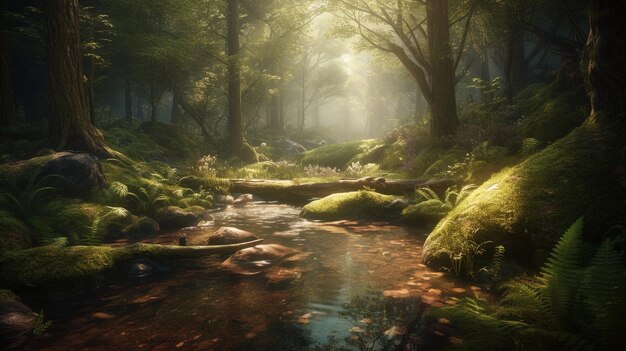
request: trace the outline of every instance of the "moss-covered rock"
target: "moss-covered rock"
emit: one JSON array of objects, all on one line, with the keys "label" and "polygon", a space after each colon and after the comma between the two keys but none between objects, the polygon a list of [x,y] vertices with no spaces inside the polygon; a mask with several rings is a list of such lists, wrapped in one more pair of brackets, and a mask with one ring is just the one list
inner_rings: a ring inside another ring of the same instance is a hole
[{"label": "moss-covered rock", "polygon": [[322,146],[308,151],[302,155],[300,162],[305,165],[317,165],[342,169],[354,159],[359,160],[358,156],[367,154],[369,151],[382,143],[380,140],[372,139],[368,140],[353,141],[336,144]]},{"label": "moss-covered rock", "polygon": [[451,210],[450,206],[437,199],[430,199],[408,207],[402,211],[402,217],[407,223],[415,225],[433,225],[443,218]]},{"label": "moss-covered rock", "polygon": [[626,217],[624,204],[625,194],[624,188],[620,186],[616,174],[617,165],[624,162],[620,141],[615,139],[610,132],[602,131],[594,123],[585,123],[582,127],[516,166],[502,171],[488,180],[455,208],[436,227],[425,242],[423,256],[425,262],[437,267],[448,264],[450,254],[468,253],[472,247],[489,241],[496,245],[504,245],[508,255],[527,265],[537,250],[550,251],[564,231],[578,218],[584,215],[587,224],[586,231],[588,239],[598,239],[610,227]]},{"label": "moss-covered rock", "polygon": [[337,193],[312,202],[303,207],[300,215],[304,218],[322,220],[334,220],[351,218],[364,219],[379,219],[388,217],[392,215],[397,214],[397,210],[388,206],[395,200],[395,196],[385,195],[369,191],[355,191],[357,192]]},{"label": "moss-covered rock", "polygon": [[140,238],[151,237],[156,236],[160,230],[159,223],[152,219],[148,217],[140,217],[135,220],[129,225],[124,228],[123,231],[124,236],[136,238]]},{"label": "moss-covered rock", "polygon": [[154,218],[159,224],[161,228],[171,230],[178,229],[190,226],[194,226],[199,222],[199,218],[195,214],[190,211],[185,210],[175,206],[167,206],[157,212]]}]

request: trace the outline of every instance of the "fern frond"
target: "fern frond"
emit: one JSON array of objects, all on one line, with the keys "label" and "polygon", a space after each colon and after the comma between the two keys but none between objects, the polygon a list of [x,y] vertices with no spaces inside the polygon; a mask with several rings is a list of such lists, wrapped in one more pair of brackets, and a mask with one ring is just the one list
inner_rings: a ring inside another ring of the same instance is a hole
[{"label": "fern frond", "polygon": [[439,196],[436,192],[429,188],[423,187],[425,188],[422,188],[416,189],[416,195],[420,196],[425,200],[429,200],[433,199],[441,201],[440,197]]},{"label": "fern frond", "polygon": [[614,249],[614,241],[607,239],[601,245],[587,270],[584,286],[586,304],[588,305],[593,316],[593,330],[596,337],[602,343],[604,350],[617,350],[623,348],[623,319],[626,314],[626,274],[621,255]]},{"label": "fern frond", "polygon": [[559,324],[562,330],[571,330],[575,321],[575,317],[580,307],[581,292],[580,286],[581,278],[583,271],[582,267],[584,259],[584,244],[582,240],[583,224],[583,218],[580,218],[567,230],[556,245],[547,263],[542,269],[542,274],[539,279],[544,285],[542,292],[543,305],[553,318],[555,322]]}]

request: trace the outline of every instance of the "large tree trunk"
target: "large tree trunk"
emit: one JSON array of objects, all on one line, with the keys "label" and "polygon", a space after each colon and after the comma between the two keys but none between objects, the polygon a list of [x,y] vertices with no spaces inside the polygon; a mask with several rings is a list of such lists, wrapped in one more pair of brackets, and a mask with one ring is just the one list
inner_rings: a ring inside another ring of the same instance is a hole
[{"label": "large tree trunk", "polygon": [[509,13],[507,16],[508,31],[507,36],[507,43],[505,69],[505,78],[507,102],[512,106],[514,97],[527,85],[528,65],[526,60],[524,36],[525,31],[521,22],[517,19],[513,13]]},{"label": "large tree trunk", "polygon": [[619,118],[623,122],[626,111],[626,67],[623,62],[626,55],[626,26],[623,19],[626,14],[626,3],[622,0],[592,0],[590,6],[590,29],[582,67],[585,69],[586,84],[592,107],[592,118],[598,121],[615,121]]},{"label": "large tree trunk", "polygon": [[230,152],[237,153],[242,147],[244,142],[242,118],[241,93],[241,83],[240,60],[239,56],[240,48],[239,37],[240,33],[238,0],[228,0],[227,15],[227,46],[229,82],[228,87],[228,109],[229,113],[228,126],[230,148]]},{"label": "large tree trunk", "polygon": [[431,136],[436,137],[446,136],[455,134],[457,127],[459,123],[457,113],[455,91],[456,79],[452,52],[450,42],[448,8],[448,0],[429,0],[427,7],[427,20],[428,40],[430,52],[431,78],[431,84],[432,98],[430,102],[431,122]]},{"label": "large tree trunk", "polygon": [[0,126],[6,126],[11,125],[14,121],[15,116],[14,113],[14,100],[11,82],[10,71],[7,54],[8,52],[6,45],[3,13],[4,5],[4,0],[0,0]]},{"label": "large tree trunk", "polygon": [[95,74],[95,60],[92,56],[89,61],[89,75],[87,81],[87,91],[88,97],[89,115],[90,121],[93,126],[97,126],[96,125],[95,98],[94,84]]},{"label": "large tree trunk", "polygon": [[56,150],[73,150],[84,151],[103,156],[110,156],[101,133],[91,125],[88,115],[88,110],[83,81],[79,34],[78,0],[43,1],[45,16],[45,37],[49,79],[49,100],[51,104],[51,116],[49,126],[49,134]]}]

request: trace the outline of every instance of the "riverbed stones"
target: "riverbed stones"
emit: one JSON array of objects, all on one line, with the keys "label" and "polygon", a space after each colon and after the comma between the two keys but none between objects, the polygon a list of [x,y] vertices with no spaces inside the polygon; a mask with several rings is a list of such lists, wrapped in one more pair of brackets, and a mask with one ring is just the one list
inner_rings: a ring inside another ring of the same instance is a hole
[{"label": "riverbed stones", "polygon": [[3,299],[5,300],[0,299],[0,339],[2,350],[8,350],[16,348],[23,344],[29,335],[36,321],[36,315],[32,310],[19,301],[13,298]]},{"label": "riverbed stones", "polygon": [[161,228],[171,230],[178,229],[191,226],[195,226],[199,222],[199,218],[193,213],[184,210],[178,207],[174,206],[168,206],[158,211],[154,218],[159,224]]},{"label": "riverbed stones", "polygon": [[206,240],[207,245],[224,245],[235,244],[252,241],[259,238],[252,233],[247,231],[232,227],[221,227]]}]

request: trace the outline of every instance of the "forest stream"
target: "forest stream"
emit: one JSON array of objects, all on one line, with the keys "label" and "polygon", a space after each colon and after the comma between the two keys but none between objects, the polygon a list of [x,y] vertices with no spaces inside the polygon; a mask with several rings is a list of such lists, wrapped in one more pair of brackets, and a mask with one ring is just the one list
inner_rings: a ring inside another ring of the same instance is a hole
[{"label": "forest stream", "polygon": [[[298,278],[285,284],[278,284],[266,275],[241,276],[222,271],[220,264],[228,257],[214,256],[199,260],[178,261],[160,273],[141,278],[123,278],[92,291],[74,296],[58,296],[52,303],[40,301],[34,304],[45,306],[46,318],[53,321],[46,336],[28,347],[32,350],[186,350],[300,350],[317,345],[323,345],[333,338],[350,349],[358,349],[359,338],[376,338],[369,334],[368,324],[376,322],[382,311],[368,310],[378,302],[392,299],[406,306],[455,304],[459,298],[481,294],[480,287],[458,285],[444,277],[443,273],[433,271],[420,264],[421,247],[425,236],[425,231],[383,223],[335,222],[327,223],[306,221],[299,217],[300,208],[278,203],[256,202],[241,206],[229,206],[214,213],[215,221],[206,227],[183,230],[190,245],[199,244],[219,227],[230,226],[250,231],[264,239],[264,244],[279,244],[311,254],[289,270]],[[162,235],[148,242],[174,244],[178,242],[180,231]],[[359,303],[353,296],[367,297],[372,304]],[[351,337],[353,345],[344,345],[344,340]],[[394,337],[393,328],[385,337]],[[395,334],[402,335],[402,329],[397,329]]]}]

